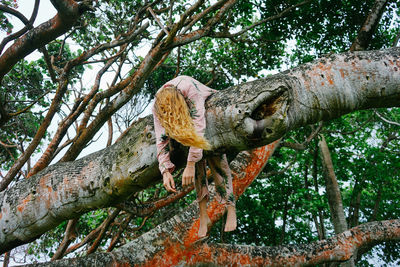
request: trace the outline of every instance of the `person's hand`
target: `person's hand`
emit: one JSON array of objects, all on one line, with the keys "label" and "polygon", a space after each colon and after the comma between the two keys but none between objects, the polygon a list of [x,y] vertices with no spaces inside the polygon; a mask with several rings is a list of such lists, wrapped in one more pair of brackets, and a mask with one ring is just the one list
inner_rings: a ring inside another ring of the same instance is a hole
[{"label": "person's hand", "polygon": [[187,164],[186,168],[184,170],[182,177],[182,185],[183,187],[188,186],[192,184],[193,184],[194,180],[195,172],[195,162],[188,161]]},{"label": "person's hand", "polygon": [[173,177],[170,172],[166,171],[163,175],[163,184],[167,191],[170,192],[177,192],[175,188],[175,185]]}]

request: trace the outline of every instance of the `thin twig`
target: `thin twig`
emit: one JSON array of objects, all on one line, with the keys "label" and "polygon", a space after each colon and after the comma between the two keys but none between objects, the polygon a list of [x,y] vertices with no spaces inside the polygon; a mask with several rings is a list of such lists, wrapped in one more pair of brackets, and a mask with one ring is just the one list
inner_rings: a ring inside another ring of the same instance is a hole
[{"label": "thin twig", "polygon": [[54,69],[54,65],[52,64],[51,59],[45,46],[44,46],[38,50],[41,51],[43,53],[46,64],[47,65],[50,76],[51,79],[53,83],[56,83],[57,81],[57,77]]},{"label": "thin twig", "polygon": [[121,209],[117,209],[113,211],[111,215],[108,216],[106,220],[104,220],[101,226],[100,231],[98,235],[92,245],[87,251],[87,253],[88,255],[96,251],[97,249],[100,245],[101,240],[103,239],[107,229],[108,229],[111,224],[115,219],[118,215],[120,213]]},{"label": "thin twig", "polygon": [[17,111],[18,112],[10,113],[9,115],[10,117],[17,116],[27,111],[41,99],[51,92],[53,90],[51,89],[48,90],[41,95],[29,105],[21,110]]},{"label": "thin twig", "polygon": [[154,12],[151,7],[148,7],[147,9],[151,14],[161,28],[166,34],[167,35],[169,35],[169,33],[162,23],[161,22],[157,16]]},{"label": "thin twig", "polygon": [[[129,223],[132,219],[134,217],[133,214],[129,214],[125,219],[122,224],[120,224],[118,231],[114,236],[111,241],[109,247],[107,248],[107,252],[108,252],[112,251],[119,240],[122,234],[125,230]],[[147,218],[147,217],[143,220],[142,224],[143,226]]]},{"label": "thin twig", "polygon": [[16,144],[9,144],[5,143],[0,140],[0,144],[5,147],[10,148],[19,146]]},{"label": "thin twig", "polygon": [[281,146],[287,147],[290,148],[297,150],[305,150],[310,142],[315,138],[317,134],[321,131],[323,123],[319,123],[318,128],[312,131],[312,132],[303,143],[282,142],[281,141]]},{"label": "thin twig", "polygon": [[374,110],[374,113],[382,120],[387,123],[388,123],[392,125],[400,126],[400,123],[392,121],[389,120],[384,117],[376,110]]}]

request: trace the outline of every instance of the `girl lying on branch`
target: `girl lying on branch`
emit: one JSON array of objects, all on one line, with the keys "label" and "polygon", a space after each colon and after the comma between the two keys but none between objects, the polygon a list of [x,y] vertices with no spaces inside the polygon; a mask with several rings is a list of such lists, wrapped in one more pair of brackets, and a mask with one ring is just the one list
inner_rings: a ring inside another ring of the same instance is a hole
[{"label": "girl lying on branch", "polygon": [[[180,76],[164,84],[158,91],[155,97],[155,102],[153,108],[153,113],[157,147],[157,156],[159,163],[159,168],[163,178],[164,187],[170,192],[176,192],[174,180],[171,173],[174,171],[175,165],[170,161],[169,146],[170,137],[185,146],[190,146],[187,163],[182,176],[182,187],[190,185],[194,182],[200,211],[200,225],[198,235],[201,238],[207,236],[208,227],[210,220],[207,213],[207,202],[209,198],[208,183],[206,175],[206,160],[202,159],[203,153],[203,149],[210,150],[211,146],[204,137],[204,133],[206,126],[204,101],[215,91],[194,79],[187,76]],[[231,170],[227,161],[226,155],[215,155],[207,159],[215,183],[218,201],[227,206],[227,220],[225,226],[225,231],[232,231],[236,229],[237,224],[236,220],[235,199],[233,194]]]}]

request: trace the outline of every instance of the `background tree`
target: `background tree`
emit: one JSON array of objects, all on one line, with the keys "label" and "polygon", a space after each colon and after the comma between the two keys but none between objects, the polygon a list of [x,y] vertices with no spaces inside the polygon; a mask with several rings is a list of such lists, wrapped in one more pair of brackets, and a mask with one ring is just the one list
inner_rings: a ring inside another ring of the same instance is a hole
[{"label": "background tree", "polygon": [[[44,169],[58,156],[63,162],[75,160],[96,137],[105,124],[113,120],[120,132],[124,131],[137,115],[123,112],[129,103],[140,111],[147,102],[164,82],[179,74],[190,75],[216,89],[221,89],[248,80],[266,75],[265,70],[279,70],[315,59],[324,55],[346,51],[350,48],[375,5],[383,2],[372,37],[365,49],[386,48],[397,44],[398,4],[393,1],[271,1],[199,1],[188,4],[184,1],[72,1],[52,0],[58,15],[41,25],[33,25],[40,2],[36,1],[29,19],[17,12],[14,2],[2,1],[1,9],[2,29],[9,34],[2,43],[4,48],[0,58],[1,90],[0,95],[1,155],[2,179],[0,183],[1,190]],[[240,232],[219,236],[216,226],[211,239],[217,241],[270,245],[301,243],[324,239],[332,235],[334,226],[330,220],[329,204],[324,196],[325,184],[317,147],[319,134],[323,134],[330,149],[334,169],[341,191],[348,228],[369,221],[399,218],[397,206],[393,204],[398,198],[398,185],[399,109],[361,111],[324,124],[323,128],[316,125],[288,133],[266,169],[240,199],[238,203]],[[132,207],[164,198],[165,194],[159,185],[132,195],[129,210],[126,206],[113,209],[90,212],[43,235],[40,240],[29,245],[28,251],[37,255],[44,253],[56,259],[83,246],[90,253],[100,248],[111,250],[164,222],[194,198],[187,197],[158,211],[142,214],[133,212]],[[377,253],[388,262],[397,262],[398,248],[391,243],[385,243]],[[23,58],[38,48],[43,55],[39,60],[28,62]],[[22,21],[26,27],[13,31],[10,22],[12,15]],[[110,130],[107,144],[117,140]],[[357,253],[357,262],[370,249]],[[50,133],[49,128],[52,122],[58,127]],[[237,152],[231,151],[230,158],[234,158]],[[140,48],[148,54],[137,54]],[[36,151],[37,157],[33,161],[32,156]],[[364,257],[360,262],[367,264]]]}]

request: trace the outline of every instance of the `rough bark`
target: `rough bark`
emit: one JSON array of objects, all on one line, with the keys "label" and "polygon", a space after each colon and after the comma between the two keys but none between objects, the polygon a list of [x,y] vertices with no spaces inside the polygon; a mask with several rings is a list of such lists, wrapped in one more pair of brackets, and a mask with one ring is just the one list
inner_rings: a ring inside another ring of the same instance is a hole
[{"label": "rough bark", "polygon": [[[206,136],[215,150],[219,152],[238,151],[262,146],[278,139],[289,130],[318,121],[335,118],[352,111],[366,108],[399,106],[400,101],[400,48],[386,50],[349,53],[333,55],[268,78],[243,84],[216,93],[207,100],[207,125]],[[131,194],[147,187],[160,180],[155,155],[156,151],[152,117],[146,117],[136,123],[124,137],[114,145],[79,160],[54,165],[0,193],[1,212],[0,217],[0,254],[18,245],[31,241],[64,220],[74,218],[90,210],[111,206],[122,201]]]}]

